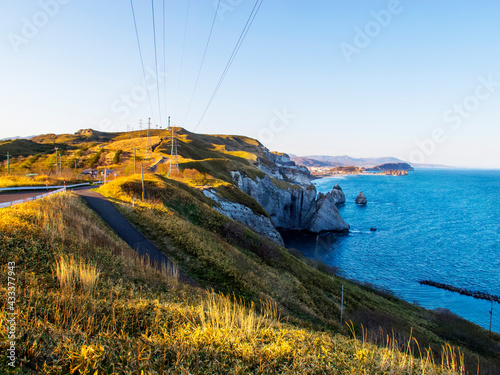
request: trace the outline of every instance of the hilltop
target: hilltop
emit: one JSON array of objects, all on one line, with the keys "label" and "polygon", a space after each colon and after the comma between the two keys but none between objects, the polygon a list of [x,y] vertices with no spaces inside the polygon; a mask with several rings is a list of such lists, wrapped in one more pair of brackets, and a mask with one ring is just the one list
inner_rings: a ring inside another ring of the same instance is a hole
[{"label": "hilltop", "polygon": [[[273,152],[254,139],[242,136],[202,135],[177,128],[180,172],[169,173],[170,130],[151,130],[152,153],[146,152],[147,139],[137,133],[101,133],[87,130],[70,135],[42,135],[32,142],[53,148],[46,155],[29,149],[12,161],[12,169],[20,174],[36,171],[58,178],[69,176],[78,179],[83,168],[114,169],[118,177],[97,190],[114,202],[119,211],[174,262],[158,271],[139,258],[78,197],[70,193],[0,211],[1,257],[3,266],[14,258],[22,276],[19,288],[30,293],[20,301],[19,329],[24,340],[19,343],[19,358],[25,358],[26,373],[37,372],[44,366],[53,373],[90,372],[152,373],[156,372],[225,373],[459,373],[462,365],[475,371],[479,362],[482,373],[494,373],[498,367],[500,337],[445,311],[430,311],[400,300],[388,292],[341,278],[329,266],[303,256],[299,249],[286,249],[280,244],[279,230],[302,226],[311,231],[342,221],[334,213],[341,193],[318,194],[311,188],[308,170],[295,164],[286,154]],[[179,284],[175,270],[179,269],[200,284],[200,289]],[[141,201],[142,189],[141,173],[134,173],[134,147],[138,165],[142,161],[145,173],[145,201]],[[56,143],[63,149],[62,171],[54,169]],[[61,273],[62,269],[74,269],[66,283]],[[344,312],[340,322],[342,287],[344,287]],[[76,274],[84,269],[91,284]]]}]

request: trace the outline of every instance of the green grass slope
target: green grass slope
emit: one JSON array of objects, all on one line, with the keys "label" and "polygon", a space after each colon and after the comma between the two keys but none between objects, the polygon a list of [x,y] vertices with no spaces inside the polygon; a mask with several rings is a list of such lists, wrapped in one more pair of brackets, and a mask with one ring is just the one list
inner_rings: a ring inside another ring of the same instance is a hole
[{"label": "green grass slope", "polygon": [[138,227],[166,253],[179,264],[180,268],[198,281],[202,286],[243,297],[259,306],[260,301],[271,301],[276,304],[280,312],[290,322],[301,327],[338,332],[350,334],[344,323],[340,326],[340,303],[341,287],[344,283],[345,322],[352,321],[354,333],[365,336],[385,347],[394,335],[401,344],[409,342],[413,350],[431,348],[438,362],[447,343],[460,347],[467,367],[476,369],[478,362],[485,373],[498,366],[500,336],[489,333],[475,325],[445,312],[433,312],[405,302],[385,293],[343,279],[329,273],[327,267],[292,255],[285,249],[220,214],[211,207],[212,203],[197,190],[160,176],[147,176],[146,185],[147,202],[138,204],[134,209],[129,205],[133,196],[138,202],[141,192],[141,183],[137,176],[121,179],[100,188],[101,192],[114,200],[125,216]]},{"label": "green grass slope", "polygon": [[[24,371],[60,373],[213,373],[454,373],[464,368],[472,373],[497,374],[500,368],[500,337],[445,311],[429,311],[400,300],[390,294],[337,277],[326,265],[305,258],[297,251],[288,251],[217,212],[200,190],[210,187],[229,200],[247,205],[256,213],[266,216],[265,210],[252,198],[233,186],[231,171],[240,171],[253,178],[265,176],[255,163],[273,167],[267,152],[258,141],[242,136],[200,135],[177,127],[181,173],[167,179],[168,164],[159,165],[157,174],[146,173],[146,202],[141,202],[142,189],[139,175],[132,175],[134,150],[147,167],[153,160],[146,160],[144,132],[104,133],[87,130],[71,135],[45,135],[36,138],[36,145],[53,148],[55,143],[65,145],[62,174],[54,174],[55,153],[40,154],[18,159],[12,169],[22,172],[48,170],[54,177],[67,179],[89,166],[119,169],[121,177],[98,190],[112,199],[123,214],[205,290],[178,285],[171,265],[161,270],[151,268],[120,240],[75,196],[65,195],[0,211],[1,266],[7,273],[6,263],[15,259],[19,267],[20,312],[18,350]],[[169,156],[171,131],[156,130],[151,133],[155,140],[154,159]],[[340,323],[340,299],[344,284],[344,321]],[[6,298],[0,301],[2,319],[6,320]],[[273,180],[280,188],[293,188],[288,182]],[[0,185],[9,186],[9,175],[0,180]],[[3,356],[0,370],[10,371]]]},{"label": "green grass slope", "polygon": [[[54,145],[43,144],[35,142],[31,140],[23,139],[17,139],[13,140],[5,141],[0,143],[0,161],[3,161],[7,159],[7,153],[9,153],[10,157],[29,156],[40,154],[45,154],[54,152]],[[66,147],[61,144],[57,144],[58,148]]]},{"label": "green grass slope", "polygon": [[[399,351],[395,342],[383,348],[339,334],[302,327],[284,321],[279,315],[280,308],[270,299],[256,307],[237,295],[232,297],[179,284],[171,267],[158,270],[151,267],[118,238],[75,196],[67,193],[0,211],[0,263],[3,274],[7,275],[9,262],[15,262],[14,275],[17,286],[16,312],[15,361],[6,358],[8,344],[5,336],[0,344],[0,373],[5,374],[287,374],[357,374],[402,373],[425,374],[459,374],[460,361],[451,363],[452,351],[446,353],[450,363],[440,366],[434,363],[431,356],[425,353],[418,360],[408,352]],[[0,317],[6,323],[8,307],[3,297],[0,301]],[[7,295],[7,286],[2,283],[0,287],[3,295]],[[258,256],[247,255],[259,264]],[[137,208],[142,215],[145,206]]]},{"label": "green grass slope", "polygon": [[[101,132],[90,129],[85,129],[72,134],[47,134],[34,137],[30,140],[22,140],[8,141],[0,144],[0,162],[6,158],[7,151],[11,156],[9,173],[19,175],[31,173],[52,177],[59,176],[63,179],[76,178],[84,168],[109,168],[117,171],[119,175],[128,175],[134,172],[134,155],[136,155],[136,172],[142,162],[145,169],[163,158],[167,163],[159,165],[158,170],[169,171],[172,131],[158,129],[150,130],[153,153],[148,157],[146,150],[147,145],[146,130],[140,131],[111,133]],[[193,133],[181,128],[175,128],[178,143],[179,163],[181,170],[194,169],[218,181],[217,186],[222,182],[233,184],[231,171],[240,171],[254,179],[264,177],[265,173],[258,168],[257,163],[269,167],[274,165],[269,158],[264,146],[254,139],[242,136],[206,135]],[[286,182],[272,179],[275,184],[281,187],[293,187]],[[239,193],[221,189],[223,194],[235,198]],[[4,161],[0,166],[0,172],[6,174],[8,164]],[[243,204],[248,203],[246,197],[240,197]],[[56,166],[56,162],[62,161],[62,168]],[[56,161],[55,146],[59,149]],[[115,158],[116,152],[120,152],[120,158]]]}]

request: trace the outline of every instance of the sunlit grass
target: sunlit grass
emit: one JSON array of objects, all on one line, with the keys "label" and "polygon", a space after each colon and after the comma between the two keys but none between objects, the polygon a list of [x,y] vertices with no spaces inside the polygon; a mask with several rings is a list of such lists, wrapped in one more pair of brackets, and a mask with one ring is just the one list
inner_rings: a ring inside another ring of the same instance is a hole
[{"label": "sunlit grass", "polygon": [[225,154],[226,154],[238,157],[249,160],[254,162],[257,161],[257,155],[254,155],[256,154],[245,151],[229,151],[227,150],[225,145],[218,145],[214,144],[212,150],[215,151]]},{"label": "sunlit grass", "polygon": [[29,186],[62,185],[65,180],[67,184],[74,182],[83,182],[83,179],[78,179],[74,176],[68,175],[57,177],[42,175],[32,177],[28,177],[21,175],[16,175],[12,174],[10,175],[6,175],[0,176],[0,188],[6,187]]},{"label": "sunlit grass", "polygon": [[[275,373],[379,374],[383,373],[440,374],[461,374],[462,359],[457,349],[448,346],[439,365],[427,351],[417,355],[394,340],[382,348],[370,344],[365,336],[358,338],[291,325],[282,316],[278,304],[270,298],[262,298],[254,303],[237,295],[197,289],[179,283],[177,266],[171,262],[154,268],[120,240],[74,195],[62,194],[40,202],[33,202],[0,211],[1,257],[2,273],[8,261],[15,260],[19,271],[19,288],[24,294],[18,302],[18,332],[17,351],[21,373],[72,374],[180,374],[268,374]],[[6,300],[0,301],[0,319],[7,319]],[[1,374],[10,371],[2,358],[0,364]],[[150,208],[143,207],[146,212],[159,208],[160,204],[148,203]],[[266,271],[256,262],[254,272]],[[190,233],[193,242],[201,233]],[[7,343],[2,340],[1,349],[5,353]],[[0,289],[5,295],[6,289],[3,283]]]},{"label": "sunlit grass", "polygon": [[[138,204],[134,210],[128,205],[117,204],[123,213],[132,221],[141,228],[175,259],[182,263],[185,271],[192,272],[207,284],[229,293],[251,296],[257,306],[265,294],[278,303],[280,311],[291,321],[297,322],[294,316],[299,315],[303,321],[307,319],[331,327],[338,323],[339,295],[340,280],[313,272],[302,264],[289,258],[275,245],[269,246],[253,237],[240,225],[229,221],[203,204],[199,192],[194,189],[180,189],[170,180],[149,176],[146,185],[146,202]],[[384,326],[382,332],[390,331],[391,327],[399,327],[395,337],[401,342],[394,349],[406,352],[408,345],[422,345],[423,361],[428,360],[425,353],[435,353],[437,363],[441,363],[441,353],[444,349],[443,342],[434,332],[428,321],[434,318],[432,313],[400,301],[396,298],[377,294],[365,288],[343,281],[346,285],[346,304],[352,310],[361,309],[356,318],[358,328],[366,320],[379,319]],[[122,196],[139,196],[141,187],[138,181],[129,180],[125,184],[123,180],[99,189],[106,195],[115,198]],[[373,336],[373,329],[378,330],[376,326],[365,334],[365,342],[375,342],[385,347],[389,340],[381,340]],[[411,355],[420,359],[420,353],[412,349]],[[411,327],[415,327],[416,338],[412,336]],[[256,261],[254,254],[259,255],[261,262]],[[370,311],[366,311],[366,306],[370,306]],[[432,351],[428,350],[431,343]]]},{"label": "sunlit grass", "polygon": [[83,259],[78,261],[72,256],[68,256],[60,255],[58,260],[56,258],[54,272],[61,289],[71,291],[79,289],[86,292],[91,292],[96,285],[100,275],[100,272],[96,266],[90,262],[86,263]]},{"label": "sunlit grass", "polygon": [[[136,148],[136,155],[140,157],[144,157],[145,155],[148,144],[147,136],[147,130],[142,130],[142,137],[136,137],[128,139],[124,139],[112,142],[106,145],[107,149],[115,151],[120,150],[128,151],[133,153],[133,149]],[[161,141],[159,136],[151,136],[150,139],[151,144],[157,144]]]}]

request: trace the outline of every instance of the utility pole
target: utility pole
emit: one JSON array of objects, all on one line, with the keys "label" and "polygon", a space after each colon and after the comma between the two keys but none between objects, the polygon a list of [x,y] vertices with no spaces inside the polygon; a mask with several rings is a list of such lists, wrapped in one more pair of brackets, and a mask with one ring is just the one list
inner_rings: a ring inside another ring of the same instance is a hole
[{"label": "utility pole", "polygon": [[167,130],[170,130],[170,115],[168,118],[168,126]]},{"label": "utility pole", "polygon": [[144,182],[143,165],[141,161],[141,171],[142,187],[142,201],[146,200],[145,199],[145,191]]},{"label": "utility pole", "polygon": [[136,149],[134,146],[134,174],[136,174]]},{"label": "utility pole", "polygon": [[142,126],[142,119],[140,119],[139,122],[139,138],[141,138]]},{"label": "utility pole", "polygon": [[8,174],[10,174],[10,156],[8,151],[7,153],[7,164]]},{"label": "utility pole", "polygon": [[146,159],[152,157],[152,148],[150,135],[151,119],[150,117],[148,120],[147,143],[146,148]]}]

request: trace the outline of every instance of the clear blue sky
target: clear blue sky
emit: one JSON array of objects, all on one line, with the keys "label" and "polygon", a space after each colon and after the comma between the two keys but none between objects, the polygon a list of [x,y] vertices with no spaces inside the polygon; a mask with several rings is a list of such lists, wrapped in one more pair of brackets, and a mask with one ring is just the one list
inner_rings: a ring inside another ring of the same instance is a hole
[{"label": "clear blue sky", "polygon": [[[500,167],[500,1],[442,0],[334,1],[265,0],[218,93],[195,132],[237,134],[258,138],[271,149],[297,154],[349,155],[354,157],[393,156],[412,161],[472,167]],[[138,130],[139,119],[152,117],[158,125],[160,118],[156,87],[149,85],[153,114],[147,100],[129,0],[66,0],[14,1],[0,0],[0,138],[47,133],[70,133],[82,128],[123,132],[129,125]],[[187,110],[215,10],[215,0],[191,0],[185,29],[188,0],[166,0],[166,72],[163,76],[162,1],[155,0],[162,126],[166,125],[166,113],[172,117],[172,123],[194,131],[254,4],[255,0],[222,0],[196,93],[189,113]],[[156,69],[153,45],[151,2],[135,0],[136,16],[148,79]]]}]

